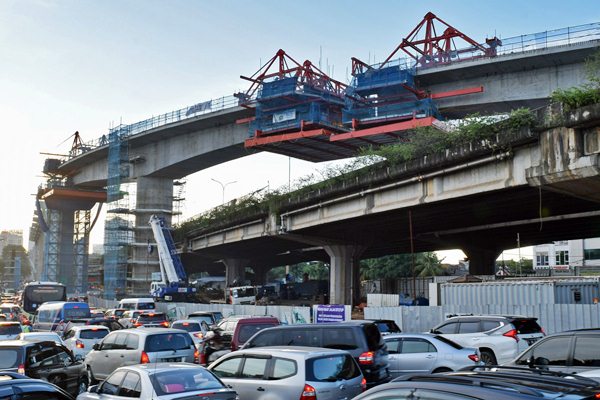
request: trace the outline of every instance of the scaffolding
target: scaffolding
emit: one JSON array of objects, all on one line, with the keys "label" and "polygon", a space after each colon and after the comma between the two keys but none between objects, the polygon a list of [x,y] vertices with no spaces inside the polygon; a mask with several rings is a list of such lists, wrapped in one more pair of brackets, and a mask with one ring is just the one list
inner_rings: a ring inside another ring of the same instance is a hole
[{"label": "scaffolding", "polygon": [[60,237],[61,217],[61,213],[59,210],[51,209],[46,209],[47,221],[47,225],[48,229],[45,233],[44,250],[44,264],[42,274],[42,280],[45,281],[58,282],[59,280],[58,272],[59,268],[59,255]]},{"label": "scaffolding", "polygon": [[84,294],[87,293],[88,285],[88,253],[89,243],[90,221],[91,210],[76,210],[74,217],[74,240],[73,242],[74,264],[76,272],[75,283],[75,287],[76,293]]},{"label": "scaffolding", "polygon": [[174,220],[172,221],[172,225],[179,225],[181,216],[183,214],[182,209],[184,204],[185,198],[185,193],[187,181],[183,179],[173,181],[174,188],[173,189],[173,214]]},{"label": "scaffolding", "polygon": [[133,225],[128,187],[129,170],[128,137],[130,128],[126,125],[120,125],[109,132],[108,155],[107,204],[107,218],[105,224],[105,254],[104,267],[105,296],[109,299],[122,298],[125,293],[130,246],[133,241]]}]

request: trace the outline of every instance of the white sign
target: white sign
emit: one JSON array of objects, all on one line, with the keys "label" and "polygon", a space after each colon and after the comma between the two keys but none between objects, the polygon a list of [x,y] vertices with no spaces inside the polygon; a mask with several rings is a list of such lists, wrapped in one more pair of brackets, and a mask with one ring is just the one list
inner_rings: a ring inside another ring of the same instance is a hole
[{"label": "white sign", "polygon": [[296,110],[294,109],[289,109],[291,110],[286,110],[279,112],[273,114],[273,123],[279,123],[290,120],[295,120],[296,118]]}]

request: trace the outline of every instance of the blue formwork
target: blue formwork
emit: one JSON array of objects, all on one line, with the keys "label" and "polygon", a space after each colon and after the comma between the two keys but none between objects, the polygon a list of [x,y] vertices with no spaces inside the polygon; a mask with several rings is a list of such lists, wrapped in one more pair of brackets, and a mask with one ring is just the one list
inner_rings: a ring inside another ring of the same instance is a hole
[{"label": "blue formwork", "polygon": [[305,83],[299,84],[298,77],[289,77],[262,83],[257,95],[255,120],[250,125],[249,137],[254,136],[257,131],[264,133],[271,133],[298,130],[302,129],[302,123],[315,127],[337,129],[342,129],[342,108],[345,102],[342,98],[324,89],[311,86]]},{"label": "blue formwork", "polygon": [[433,116],[437,118],[441,118],[434,102],[428,98],[420,98],[414,82],[415,68],[398,65],[393,65],[382,68],[370,68],[363,72],[355,74],[352,84],[346,91],[346,102],[343,111],[342,122],[348,126],[355,120],[365,123],[375,122],[379,121],[418,118]]}]

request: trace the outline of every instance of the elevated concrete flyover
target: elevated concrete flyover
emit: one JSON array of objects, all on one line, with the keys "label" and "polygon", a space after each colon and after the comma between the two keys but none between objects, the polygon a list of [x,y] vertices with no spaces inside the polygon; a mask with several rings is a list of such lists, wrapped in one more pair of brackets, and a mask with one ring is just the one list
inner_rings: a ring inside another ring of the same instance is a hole
[{"label": "elevated concrete flyover", "polygon": [[284,248],[294,251],[305,262],[315,255],[301,249],[319,249],[330,257],[332,301],[348,304],[358,292],[357,271],[356,265],[359,259],[402,253],[461,248],[471,260],[471,274],[494,273],[494,261],[504,249],[517,247],[517,233],[521,246],[600,235],[600,106],[596,105],[569,116],[561,126],[546,126],[537,132],[523,131],[510,138],[499,136],[496,142],[476,144],[449,152],[442,156],[431,156],[403,165],[388,168],[324,190],[317,190],[300,198],[294,198],[277,213],[245,222],[189,234],[186,243],[189,251],[239,258],[246,265],[279,265],[278,257]]}]

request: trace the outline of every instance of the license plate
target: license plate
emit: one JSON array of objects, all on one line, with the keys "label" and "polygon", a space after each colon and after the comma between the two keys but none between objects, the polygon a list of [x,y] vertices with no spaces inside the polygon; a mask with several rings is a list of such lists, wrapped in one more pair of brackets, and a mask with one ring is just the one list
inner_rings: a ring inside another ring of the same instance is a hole
[{"label": "license plate", "polygon": [[531,345],[536,342],[539,338],[526,338],[525,341],[529,344],[527,345]]},{"label": "license plate", "polygon": [[165,362],[180,362],[183,360],[180,358],[163,358],[162,360]]}]

